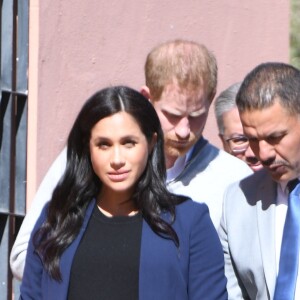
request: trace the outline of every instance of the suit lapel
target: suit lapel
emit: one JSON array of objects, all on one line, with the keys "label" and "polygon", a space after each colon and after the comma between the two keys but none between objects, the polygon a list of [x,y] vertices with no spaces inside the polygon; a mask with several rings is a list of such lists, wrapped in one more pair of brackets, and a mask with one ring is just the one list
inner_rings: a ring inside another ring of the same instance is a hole
[{"label": "suit lapel", "polygon": [[268,290],[270,296],[271,298],[275,290],[276,276],[276,270],[275,237],[275,219],[276,197],[277,193],[276,188],[276,184],[270,179],[272,178],[268,178],[262,182],[257,191],[257,216],[258,232],[259,236],[261,253],[263,265],[263,269],[265,274],[265,278]]}]

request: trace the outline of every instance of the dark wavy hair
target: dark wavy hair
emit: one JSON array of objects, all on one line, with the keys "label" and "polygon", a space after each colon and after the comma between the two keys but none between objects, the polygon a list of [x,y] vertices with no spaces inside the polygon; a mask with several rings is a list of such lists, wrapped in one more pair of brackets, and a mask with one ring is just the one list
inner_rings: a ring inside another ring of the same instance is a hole
[{"label": "dark wavy hair", "polygon": [[[121,111],[125,111],[135,119],[150,144],[154,134],[158,135],[157,140],[148,158],[147,165],[136,186],[133,198],[138,208],[142,213],[143,217],[155,233],[163,237],[173,240],[176,246],[179,247],[179,239],[171,225],[175,218],[175,205],[184,201],[186,198],[172,194],[166,189],[165,180],[166,172],[163,145],[163,135],[159,119],[153,107],[145,97],[133,89],[123,86],[117,86],[100,90],[87,100],[78,115],[68,137],[67,149],[67,165],[64,175],[54,190],[52,197],[47,210],[47,218],[39,230],[35,233],[34,240],[36,250],[43,262],[45,268],[52,278],[61,281],[61,273],[59,267],[59,261],[63,252],[74,240],[78,234],[82,225],[87,207],[92,200],[97,196],[101,188],[102,184],[93,170],[90,158],[89,147],[89,142],[92,128],[98,121]],[[171,217],[169,221],[161,218],[161,211],[168,211]]]}]

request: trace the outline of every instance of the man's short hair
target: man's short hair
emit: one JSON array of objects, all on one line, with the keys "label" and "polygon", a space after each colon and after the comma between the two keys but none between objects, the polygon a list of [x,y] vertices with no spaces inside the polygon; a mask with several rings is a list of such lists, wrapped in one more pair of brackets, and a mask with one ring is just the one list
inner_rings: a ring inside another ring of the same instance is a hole
[{"label": "man's short hair", "polygon": [[158,100],[160,98],[164,88],[168,84],[175,83],[179,85],[180,88],[187,89],[197,89],[205,87],[208,100],[212,101],[216,92],[217,82],[217,64],[215,56],[203,45],[192,41],[178,40],[170,41],[157,46],[148,54],[145,65],[145,72],[146,84],[154,100]]},{"label": "man's short hair", "polygon": [[237,95],[236,100],[237,106],[240,112],[248,110],[253,110],[266,108],[272,106],[275,101],[279,101],[282,106],[291,114],[300,114],[300,71],[294,67],[288,64],[276,62],[267,62],[259,65],[250,72],[245,78]]}]

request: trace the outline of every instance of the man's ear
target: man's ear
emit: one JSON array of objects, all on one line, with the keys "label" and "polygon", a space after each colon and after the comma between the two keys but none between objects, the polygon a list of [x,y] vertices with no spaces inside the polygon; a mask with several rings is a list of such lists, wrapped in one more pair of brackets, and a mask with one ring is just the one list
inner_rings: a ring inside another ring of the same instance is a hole
[{"label": "man's ear", "polygon": [[141,87],[140,92],[142,95],[150,101],[151,101],[151,98],[150,89],[145,85]]},{"label": "man's ear", "polygon": [[216,89],[211,93],[210,98],[209,100],[212,105],[212,103],[216,95]]},{"label": "man's ear", "polygon": [[157,141],[157,133],[154,133],[152,137],[152,139],[149,145],[149,152],[153,152],[152,151]]}]

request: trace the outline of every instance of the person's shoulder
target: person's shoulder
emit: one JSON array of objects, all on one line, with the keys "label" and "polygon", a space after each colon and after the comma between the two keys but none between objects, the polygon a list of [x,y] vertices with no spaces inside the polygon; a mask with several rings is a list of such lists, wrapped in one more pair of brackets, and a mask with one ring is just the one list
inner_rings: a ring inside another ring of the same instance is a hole
[{"label": "person's shoulder", "polygon": [[195,214],[206,214],[204,213],[208,212],[208,206],[204,203],[203,203],[196,202],[190,198],[187,198],[187,199],[179,204],[176,205],[176,214],[178,214],[187,217],[185,216],[197,213]]},{"label": "person's shoulder", "polygon": [[231,165],[242,166],[247,169],[251,170],[247,165],[246,163],[234,156],[221,149],[218,149],[218,155],[222,160],[222,161],[226,162],[226,163]]},{"label": "person's shoulder", "polygon": [[217,158],[218,160],[219,161],[224,160],[224,162],[237,164],[240,165],[246,165],[247,168],[247,166],[244,162],[230,154],[225,151],[224,150],[217,147],[209,142],[207,142],[203,149],[206,152],[213,153],[216,160]]},{"label": "person's shoulder", "polygon": [[214,149],[218,154],[215,158],[212,163],[216,164],[221,165],[226,168],[227,171],[231,170],[231,173],[236,172],[245,176],[247,176],[253,173],[251,169],[245,162],[230,154],[221,149],[219,149],[213,145],[209,145],[214,148]]},{"label": "person's shoulder", "polygon": [[193,232],[207,232],[207,230],[215,231],[211,218],[210,218],[208,206],[204,203],[200,203],[196,202],[191,199],[189,199],[184,202],[180,204],[176,205],[176,212],[174,225],[175,230],[179,229],[179,232],[183,233],[189,236]]},{"label": "person's shoulder", "polygon": [[246,177],[239,182],[239,187],[243,190],[256,190],[260,188],[264,188],[265,190],[269,190],[273,189],[277,185],[276,184],[272,179],[269,173],[265,169],[261,169],[263,170],[258,171],[247,177]]},{"label": "person's shoulder", "polygon": [[64,147],[60,153],[58,155],[53,163],[54,164],[50,167],[53,168],[64,170],[66,165],[67,157],[67,147]]},{"label": "person's shoulder", "polygon": [[236,203],[239,208],[243,205],[243,202],[247,207],[250,203],[250,206],[255,206],[260,200],[264,203],[268,203],[271,194],[271,198],[275,197],[276,191],[276,184],[266,170],[263,169],[243,179],[235,182],[229,185],[226,190],[224,196],[224,203],[226,203],[226,206],[234,206]]},{"label": "person's shoulder", "polygon": [[225,171],[226,171],[229,176],[232,176],[237,178],[236,180],[240,179],[253,173],[251,169],[246,163],[230,154],[221,149],[220,149],[208,142],[205,146],[204,152],[201,154],[205,154],[209,159],[208,165],[209,164],[211,168],[215,168],[219,169],[221,168]]},{"label": "person's shoulder", "polygon": [[49,209],[50,202],[46,202],[42,209],[38,218],[36,222],[32,231],[33,232],[34,232],[41,227],[44,222],[46,221],[48,213],[48,209]]},{"label": "person's shoulder", "polygon": [[223,150],[210,143],[209,141],[205,140],[205,143],[203,147],[196,148],[193,155],[194,161],[197,164],[208,164],[212,166],[233,166],[234,168],[238,168],[245,172],[243,173],[251,174],[252,170],[248,167],[248,165],[241,160],[229,154]]},{"label": "person's shoulder", "polygon": [[273,180],[265,169],[262,169],[262,170],[255,172],[248,176],[229,185],[228,189],[233,189],[246,187],[249,188],[256,188],[262,185],[267,184],[273,184]]}]

